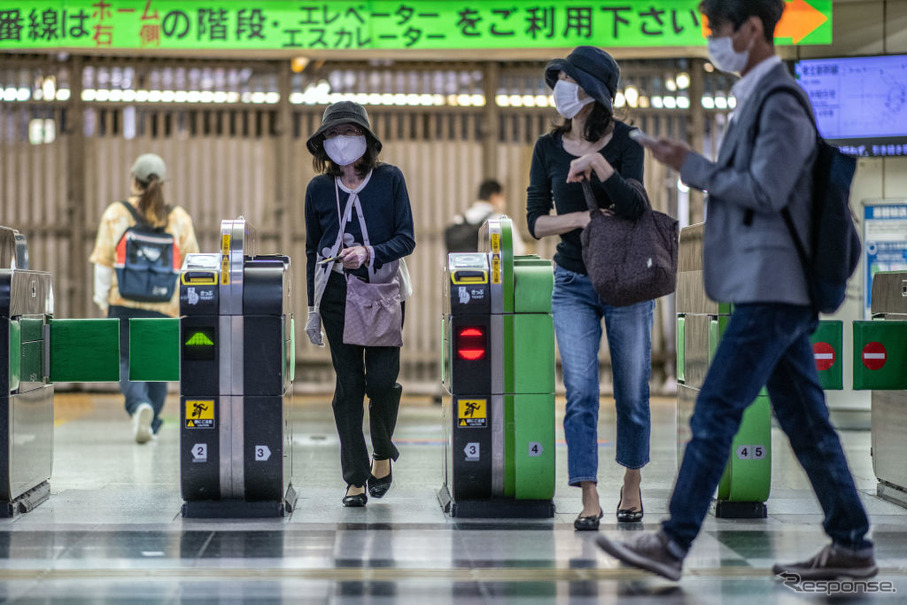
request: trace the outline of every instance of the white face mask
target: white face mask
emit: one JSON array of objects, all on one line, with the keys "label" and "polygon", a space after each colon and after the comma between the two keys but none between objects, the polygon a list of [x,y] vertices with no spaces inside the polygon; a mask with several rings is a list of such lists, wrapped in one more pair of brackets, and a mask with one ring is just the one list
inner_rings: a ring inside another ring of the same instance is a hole
[{"label": "white face mask", "polygon": [[733,73],[740,73],[746,67],[749,57],[749,49],[738,53],[734,50],[732,37],[708,38],[708,50],[709,58],[716,68],[724,72]]},{"label": "white face mask", "polygon": [[553,91],[556,109],[561,116],[567,119],[573,119],[582,109],[586,105],[595,101],[591,96],[581,100],[578,97],[580,87],[576,84],[565,80],[558,80],[555,85]]},{"label": "white face mask", "polygon": [[363,156],[367,148],[366,139],[364,135],[349,136],[342,135],[325,139],[324,144],[325,151],[330,159],[339,166],[346,166],[354,163]]}]

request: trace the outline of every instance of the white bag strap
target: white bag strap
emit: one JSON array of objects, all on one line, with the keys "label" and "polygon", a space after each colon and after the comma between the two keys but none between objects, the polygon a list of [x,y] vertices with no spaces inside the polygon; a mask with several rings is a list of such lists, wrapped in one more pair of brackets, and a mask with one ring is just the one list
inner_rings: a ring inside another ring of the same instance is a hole
[{"label": "white bag strap", "polygon": [[[344,231],[344,218],[349,215],[351,209],[354,203],[358,205],[358,196],[355,192],[350,194],[344,212],[340,213],[339,189],[338,182],[340,177],[335,177],[335,197],[338,216],[338,234],[330,254],[328,258],[335,259],[339,252],[342,242]],[[320,257],[320,253],[316,253],[316,266],[314,308],[316,312],[319,310],[321,301],[327,282],[336,260],[332,260],[322,265],[317,262],[324,259]]]}]

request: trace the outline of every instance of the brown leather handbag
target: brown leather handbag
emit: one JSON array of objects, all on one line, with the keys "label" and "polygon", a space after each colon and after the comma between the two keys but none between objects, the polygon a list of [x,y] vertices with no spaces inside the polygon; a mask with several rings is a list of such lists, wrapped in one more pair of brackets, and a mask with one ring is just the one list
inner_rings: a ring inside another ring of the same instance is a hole
[{"label": "brown leather handbag", "polygon": [[645,201],[645,211],[635,220],[623,218],[608,210],[603,212],[595,202],[589,181],[582,181],[584,196],[591,215],[591,220],[581,235],[583,261],[594,288],[604,302],[613,306],[625,306],[657,298],[675,292],[678,261],[678,221],[664,213],[653,210],[642,184],[633,179],[627,179],[628,183],[641,193]]}]

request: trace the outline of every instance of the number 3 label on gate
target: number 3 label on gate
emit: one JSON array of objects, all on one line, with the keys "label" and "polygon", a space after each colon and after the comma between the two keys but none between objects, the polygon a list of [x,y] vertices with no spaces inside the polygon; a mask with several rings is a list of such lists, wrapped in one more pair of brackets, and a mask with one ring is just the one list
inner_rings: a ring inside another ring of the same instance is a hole
[{"label": "number 3 label on gate", "polygon": [[766,447],[762,445],[742,445],[737,447],[736,452],[736,457],[741,460],[761,460],[766,458]]},{"label": "number 3 label on gate", "polygon": [[478,461],[480,458],[480,443],[476,442],[470,442],[472,443],[467,443],[465,449],[464,447],[464,452],[466,456],[466,461]]}]

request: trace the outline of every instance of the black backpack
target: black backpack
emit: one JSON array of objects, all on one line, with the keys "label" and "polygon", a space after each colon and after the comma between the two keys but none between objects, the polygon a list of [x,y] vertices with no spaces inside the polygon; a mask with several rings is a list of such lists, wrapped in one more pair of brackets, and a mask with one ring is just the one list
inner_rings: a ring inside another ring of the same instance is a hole
[{"label": "black backpack", "polygon": [[465,219],[461,222],[455,222],[447,226],[444,233],[445,241],[448,253],[461,252],[476,252],[478,249],[478,237],[481,226],[484,221],[474,224],[465,221]]},{"label": "black backpack", "polygon": [[175,291],[179,269],[179,256],[175,238],[162,227],[152,227],[129,202],[121,201],[135,220],[136,224],[125,231],[117,244],[115,268],[120,295],[125,299],[138,302],[150,302],[154,303],[170,301]]},{"label": "black backpack", "polygon": [[783,86],[770,91],[766,98],[776,91],[791,94],[800,102],[816,127],[817,155],[812,173],[813,187],[811,220],[812,236],[807,248],[797,234],[788,208],[782,209],[781,213],[791,234],[806,275],[811,304],[816,311],[827,314],[835,312],[844,301],[847,281],[856,269],[861,255],[861,243],[849,205],[850,190],[857,164],[855,157],[845,155],[837,148],[826,142],[819,134],[812,109],[801,90],[788,86]]}]

